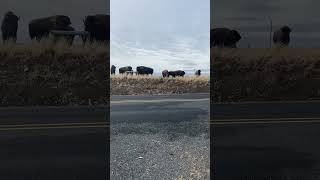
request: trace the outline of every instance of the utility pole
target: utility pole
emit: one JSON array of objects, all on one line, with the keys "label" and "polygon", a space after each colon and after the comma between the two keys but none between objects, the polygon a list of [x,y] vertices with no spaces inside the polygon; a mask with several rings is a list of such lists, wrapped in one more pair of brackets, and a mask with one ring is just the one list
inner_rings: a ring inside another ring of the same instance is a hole
[{"label": "utility pole", "polygon": [[269,42],[269,46],[271,49],[272,45],[272,29],[273,23],[272,25],[272,20],[269,16],[270,24],[270,30],[269,39],[270,37]]}]

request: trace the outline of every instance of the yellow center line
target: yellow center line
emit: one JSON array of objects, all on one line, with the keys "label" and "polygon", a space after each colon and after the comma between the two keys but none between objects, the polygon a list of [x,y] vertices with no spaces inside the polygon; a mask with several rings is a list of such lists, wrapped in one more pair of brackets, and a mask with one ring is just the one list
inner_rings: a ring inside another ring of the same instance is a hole
[{"label": "yellow center line", "polygon": [[20,124],[12,125],[14,124],[8,125],[0,125],[0,131],[20,130],[31,130],[50,129],[66,129],[85,128],[105,128],[111,126],[106,122],[95,122],[87,123],[83,122],[84,123],[50,123],[44,124],[46,123],[36,124],[31,124],[33,123],[27,124]]},{"label": "yellow center line", "polygon": [[108,123],[106,122],[97,122],[87,123],[83,122],[85,123],[48,123],[32,124],[33,123],[28,124],[24,124],[8,125],[0,125],[0,128],[4,128],[17,127],[33,127],[50,126],[69,126],[86,125],[108,125]]},{"label": "yellow center line", "polygon": [[166,99],[150,100],[123,100],[115,101],[111,101],[111,104],[119,104],[136,103],[154,103],[171,102],[194,102],[207,101],[210,99],[208,98],[203,98],[201,99]]},{"label": "yellow center line", "polygon": [[214,120],[210,120],[210,124],[215,125],[241,124],[272,124],[297,123],[320,123],[320,118],[266,118],[262,119],[258,118],[260,119],[228,119],[222,120],[224,119]]},{"label": "yellow center line", "polygon": [[210,122],[234,122],[251,121],[285,121],[302,120],[320,120],[320,117],[308,117],[310,118],[306,117],[290,117],[286,118],[246,118],[240,119],[242,118],[236,119],[237,118],[233,119],[233,118],[228,119],[230,118],[222,119],[211,119]]},{"label": "yellow center line", "polygon": [[51,129],[72,129],[89,128],[106,128],[110,126],[108,125],[89,125],[85,126],[49,126],[45,127],[47,126],[37,127],[18,127],[4,128],[0,128],[0,131],[4,131],[21,130],[34,130]]}]

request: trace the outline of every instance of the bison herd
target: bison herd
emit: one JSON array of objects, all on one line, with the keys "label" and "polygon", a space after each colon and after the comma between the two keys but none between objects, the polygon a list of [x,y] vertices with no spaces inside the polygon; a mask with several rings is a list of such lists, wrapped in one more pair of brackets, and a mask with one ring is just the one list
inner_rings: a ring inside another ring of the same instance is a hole
[{"label": "bison herd", "polygon": [[[136,72],[134,72],[132,67],[130,66],[127,66],[119,68],[119,74],[134,75],[132,74],[141,75],[153,75],[154,71],[153,69],[149,67],[141,66],[136,67]],[[179,70],[173,71],[163,70],[162,72],[162,76],[165,77],[171,77],[169,76],[175,77],[179,77],[177,76],[184,77],[185,75],[185,71]],[[111,68],[111,74],[114,75],[115,75],[116,71],[116,66],[112,65]],[[197,70],[195,73],[196,76],[200,76],[201,74],[201,70]]]},{"label": "bison herd", "polygon": [[[238,31],[229,29],[227,28],[215,28],[210,30],[210,47],[221,47],[234,48],[238,47],[236,46],[237,42],[241,40],[242,37]],[[276,44],[284,46],[288,46],[290,42],[290,34],[292,30],[287,26],[283,26],[278,30],[273,33],[273,40],[274,44]]]},{"label": "bison herd", "polygon": [[[69,17],[64,15],[56,15],[54,16],[47,17],[31,20],[29,23],[29,35],[31,39],[35,39],[39,41],[43,38],[47,38],[49,36],[50,32],[55,30],[62,31],[76,31],[71,25],[72,25],[71,21]],[[86,16],[83,21],[84,29],[88,34],[89,40],[91,42],[97,41],[104,42],[110,42],[110,16],[105,14],[98,14],[94,15]],[[17,39],[18,23],[21,18],[14,14],[13,12],[9,11],[4,16],[1,27],[3,41],[5,42],[9,40],[16,42]],[[68,42],[72,44],[74,38],[74,34],[65,34],[61,35],[56,35],[55,39],[59,38],[59,39],[63,38]],[[87,38],[82,37],[83,42],[87,42]]]}]

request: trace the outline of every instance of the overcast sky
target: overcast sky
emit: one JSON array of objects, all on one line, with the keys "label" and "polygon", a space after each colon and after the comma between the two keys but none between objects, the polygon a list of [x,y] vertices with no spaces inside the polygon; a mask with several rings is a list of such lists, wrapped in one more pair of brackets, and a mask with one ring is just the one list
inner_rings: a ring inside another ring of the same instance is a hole
[{"label": "overcast sky", "polygon": [[235,0],[211,0],[211,27],[227,27],[239,30],[243,38],[239,43],[239,47],[247,47],[247,45],[251,43],[251,47],[268,47],[269,43],[269,18],[273,19],[273,24],[275,25],[274,29],[278,29],[281,25],[289,25],[292,29],[291,40],[291,45],[297,47],[320,47],[320,13],[319,9],[320,5],[320,0],[247,0],[243,1]]},{"label": "overcast sky", "polygon": [[180,69],[186,70],[201,69],[209,69],[209,53],[210,5],[210,0],[201,0],[199,1],[191,0],[111,0],[111,63],[118,67],[130,65],[134,68],[139,65],[143,65],[153,67],[157,73],[165,69],[173,70]]},{"label": "overcast sky", "polygon": [[54,15],[66,15],[70,17],[73,25],[72,26],[78,30],[83,30],[83,20],[85,16],[93,14],[109,14],[110,4],[110,0],[0,0],[0,10],[1,22],[6,11],[12,10],[16,15],[21,17],[19,22],[18,37],[18,41],[26,41],[30,40],[28,30],[28,24],[32,19],[36,18],[49,16]]}]

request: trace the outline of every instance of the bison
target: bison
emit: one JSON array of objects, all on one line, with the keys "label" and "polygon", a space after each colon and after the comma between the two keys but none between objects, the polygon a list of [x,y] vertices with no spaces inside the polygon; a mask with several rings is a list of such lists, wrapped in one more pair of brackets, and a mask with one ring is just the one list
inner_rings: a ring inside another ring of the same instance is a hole
[{"label": "bison", "polygon": [[278,30],[274,32],[273,36],[273,40],[274,44],[279,44],[284,46],[288,46],[290,42],[290,34],[292,30],[287,26],[284,26]]},{"label": "bison", "polygon": [[51,30],[70,30],[74,28],[70,27],[71,23],[70,17],[62,15],[57,15],[55,16],[51,16],[49,17],[32,20],[29,24],[29,34],[31,39],[35,39],[39,41],[43,38],[48,36]]},{"label": "bison", "polygon": [[127,72],[128,71],[132,71],[132,67],[130,66],[125,66],[127,67],[123,67],[119,68],[119,74],[123,74]]},{"label": "bison", "polygon": [[89,32],[90,36],[90,42],[98,41],[103,42],[109,42],[110,40],[110,15],[98,14],[96,15],[91,15],[86,17],[84,21],[84,23],[85,31]]},{"label": "bison", "polygon": [[11,41],[16,42],[17,38],[18,22],[20,18],[21,17],[16,16],[12,11],[8,11],[4,16],[1,27],[2,34],[2,38],[3,42],[6,42],[8,40],[13,40]]},{"label": "bison", "polygon": [[168,72],[169,76],[175,77],[178,76],[184,77],[185,73],[185,72],[181,70],[176,70],[178,71],[170,71]]},{"label": "bison", "polygon": [[116,66],[112,65],[111,68],[111,74],[115,74],[116,70]]},{"label": "bison", "polygon": [[231,30],[227,28],[215,28],[210,30],[210,47],[216,47],[214,46],[221,47],[236,48],[236,43],[241,39],[241,35],[235,30]]},{"label": "bison", "polygon": [[201,70],[197,70],[195,73],[196,76],[200,76],[201,74]]},{"label": "bison", "polygon": [[162,76],[165,77],[169,77],[169,71],[167,70],[163,70],[162,72]]},{"label": "bison", "polygon": [[139,66],[136,68],[137,74],[138,75],[150,75],[148,74],[152,75],[154,70],[151,68],[143,66]]}]

